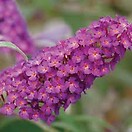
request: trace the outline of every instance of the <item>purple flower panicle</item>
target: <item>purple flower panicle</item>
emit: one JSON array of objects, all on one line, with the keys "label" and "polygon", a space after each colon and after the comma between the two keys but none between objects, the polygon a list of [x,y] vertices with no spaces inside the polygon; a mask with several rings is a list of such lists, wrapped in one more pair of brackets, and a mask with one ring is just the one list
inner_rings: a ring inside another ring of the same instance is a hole
[{"label": "purple flower panicle", "polygon": [[[15,0],[0,0],[0,41],[7,41],[11,42],[15,44],[23,51],[27,54],[32,54],[35,49],[33,42],[33,41],[27,30],[27,26],[25,21],[20,12],[16,4]],[[12,52],[11,51],[10,49],[4,48],[4,52],[5,51],[8,53]]]},{"label": "purple flower panicle", "polygon": [[46,121],[49,125],[59,113],[59,109],[62,107],[66,110],[69,105],[74,103],[80,99],[82,93],[84,93],[93,83],[96,78],[101,77],[107,74],[114,69],[115,65],[122,59],[125,53],[126,49],[131,49],[132,45],[131,24],[129,24],[125,18],[117,16],[116,18],[106,17],[102,18],[97,21],[92,23],[89,27],[83,28],[77,31],[75,36],[67,40],[59,41],[55,47],[45,48],[30,60],[28,62],[24,61],[19,62],[15,67],[12,67],[5,70],[0,74],[0,95],[5,103],[0,109],[0,112],[4,114],[9,115],[13,114],[17,108],[18,114],[21,118],[33,120],[37,121],[39,118]]}]

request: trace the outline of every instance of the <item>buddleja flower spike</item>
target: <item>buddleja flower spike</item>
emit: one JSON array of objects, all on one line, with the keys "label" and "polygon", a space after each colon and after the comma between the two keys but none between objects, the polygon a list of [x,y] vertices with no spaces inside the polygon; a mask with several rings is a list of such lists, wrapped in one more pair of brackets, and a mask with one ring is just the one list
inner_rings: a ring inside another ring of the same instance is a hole
[{"label": "buddleja flower spike", "polygon": [[122,17],[117,16],[116,18],[106,17],[102,18],[97,21],[93,22],[89,27],[83,28],[77,31],[74,37],[58,42],[56,46],[47,48],[45,48],[27,62],[26,61],[22,61],[17,64],[13,67],[7,69],[0,73],[0,95],[5,102],[1,107],[0,110],[1,113],[7,115],[12,115],[17,109],[17,113],[21,118],[33,120],[38,120],[39,118],[45,121],[49,124],[52,122],[59,113],[59,110],[62,106],[65,110],[69,105],[74,103],[80,99],[82,93],[84,93],[91,86],[93,82],[96,78],[101,77],[107,74],[114,69],[115,65],[122,59],[127,49],[132,50],[132,25],[128,23],[126,19]]}]

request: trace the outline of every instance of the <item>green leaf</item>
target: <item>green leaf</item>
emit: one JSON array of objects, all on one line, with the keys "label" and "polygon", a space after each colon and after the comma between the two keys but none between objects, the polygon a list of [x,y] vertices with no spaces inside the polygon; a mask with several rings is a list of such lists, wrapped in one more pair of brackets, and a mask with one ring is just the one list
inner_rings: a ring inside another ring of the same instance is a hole
[{"label": "green leaf", "polygon": [[47,125],[43,122],[39,121],[35,122],[34,121],[22,120],[18,118],[9,117],[11,118],[4,117],[6,118],[2,118],[2,120],[0,120],[1,123],[0,128],[0,132],[9,132],[7,131],[12,132],[58,132],[58,131],[51,127]]},{"label": "green leaf", "polygon": [[66,113],[67,112],[62,111],[64,110],[62,108],[60,111],[60,114],[57,121],[55,121],[52,125],[53,127],[65,130],[69,132],[69,131],[72,132],[81,132],[81,127],[75,122],[73,114],[71,117],[71,115]]},{"label": "green leaf", "polygon": [[76,125],[74,124],[73,124],[66,122],[61,122],[63,121],[59,122],[60,121],[56,122],[58,121],[55,122],[51,125],[54,127],[61,128],[68,131],[73,132],[80,132]]},{"label": "green leaf", "polygon": [[13,119],[15,120],[11,120],[5,121],[5,122],[0,128],[0,132],[9,132],[7,131],[12,132],[31,132],[29,131],[34,132],[45,132],[43,130],[36,125],[28,121],[22,120],[17,120]]},{"label": "green leaf", "polygon": [[10,48],[20,53],[27,62],[28,58],[22,50],[20,49],[14,44],[10,42],[1,41],[0,43],[0,47]]}]

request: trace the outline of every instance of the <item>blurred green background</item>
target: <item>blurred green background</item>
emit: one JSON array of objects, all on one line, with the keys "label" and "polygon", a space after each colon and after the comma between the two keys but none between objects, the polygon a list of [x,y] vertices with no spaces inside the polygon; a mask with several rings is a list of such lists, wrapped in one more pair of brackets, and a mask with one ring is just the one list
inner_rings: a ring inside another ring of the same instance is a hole
[{"label": "blurred green background", "polygon": [[[113,72],[105,77],[96,80],[92,88],[87,91],[87,94],[83,95],[80,101],[73,105],[65,112],[61,109],[60,115],[52,125],[48,126],[41,121],[39,122],[35,122],[25,121],[18,118],[12,117],[8,117],[0,116],[0,132],[132,132],[132,54],[129,50],[125,56],[123,60],[119,63],[114,72]],[[80,28],[89,25],[92,21],[96,20],[100,17],[109,15],[113,17],[117,14],[126,16],[131,23],[132,21],[132,0],[17,0],[18,3],[23,14],[27,21],[30,31],[33,36],[40,32],[44,32],[42,30],[45,25],[50,22],[58,21],[58,23],[62,21],[69,26],[73,34]],[[7,63],[5,59],[5,63]]]}]

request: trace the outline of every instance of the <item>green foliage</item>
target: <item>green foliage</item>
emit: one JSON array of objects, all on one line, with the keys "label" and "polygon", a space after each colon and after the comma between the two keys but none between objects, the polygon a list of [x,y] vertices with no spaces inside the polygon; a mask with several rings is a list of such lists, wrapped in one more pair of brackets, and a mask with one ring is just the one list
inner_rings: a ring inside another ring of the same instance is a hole
[{"label": "green foliage", "polygon": [[103,132],[105,128],[110,129],[108,130],[113,130],[113,127],[105,121],[102,119],[94,116],[82,115],[73,115],[67,114],[63,112],[62,111],[59,117],[58,121],[55,122],[51,125],[54,127],[60,130],[60,132],[89,132],[87,131],[92,132]]},{"label": "green foliage", "polygon": [[34,122],[23,120],[17,118],[9,117],[8,118],[2,117],[0,119],[1,124],[0,127],[0,132],[9,132],[7,131],[14,132],[49,132],[87,132],[89,130],[91,132],[96,132],[95,130],[97,127],[97,130],[101,129],[99,130],[101,131],[97,131],[97,132],[101,132],[105,129],[103,128],[107,128],[111,130],[112,130],[112,127],[107,122],[102,119],[98,118],[94,116],[78,115],[74,115],[66,114],[65,112],[61,112],[59,117],[58,117],[57,121],[54,122],[51,126],[47,126],[44,122],[38,121],[39,122]]}]

